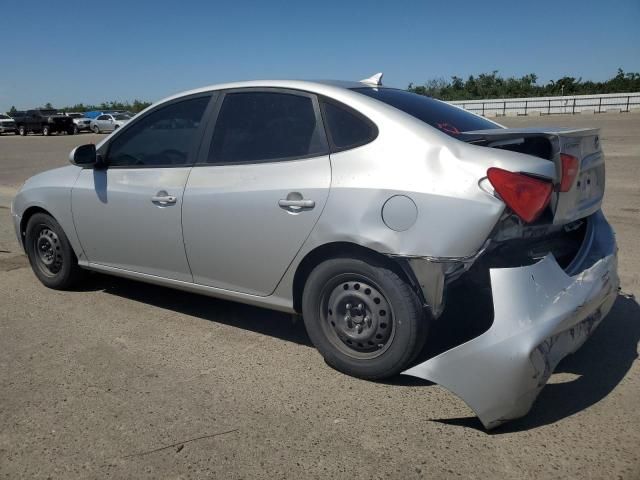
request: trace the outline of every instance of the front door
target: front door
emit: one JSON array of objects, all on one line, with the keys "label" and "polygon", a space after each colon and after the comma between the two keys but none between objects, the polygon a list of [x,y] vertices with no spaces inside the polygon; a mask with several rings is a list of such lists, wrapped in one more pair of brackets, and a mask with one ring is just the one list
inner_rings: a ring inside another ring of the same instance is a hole
[{"label": "front door", "polygon": [[221,100],[214,130],[209,128],[204,140],[199,164],[194,167],[187,183],[183,204],[183,230],[188,260],[196,283],[229,290],[264,296],[271,294],[319,218],[329,193],[331,174],[329,155],[316,97],[302,92],[258,89],[241,89],[228,92]]},{"label": "front door", "polygon": [[191,282],[192,278],[185,254],[182,232],[181,217],[184,190],[202,132],[200,124],[211,95],[206,95],[173,102],[158,108],[133,121],[100,148],[100,153],[105,156],[108,167],[104,169],[86,169],[82,171],[72,191],[72,207],[75,226],[84,251],[90,263],[167,278]]}]

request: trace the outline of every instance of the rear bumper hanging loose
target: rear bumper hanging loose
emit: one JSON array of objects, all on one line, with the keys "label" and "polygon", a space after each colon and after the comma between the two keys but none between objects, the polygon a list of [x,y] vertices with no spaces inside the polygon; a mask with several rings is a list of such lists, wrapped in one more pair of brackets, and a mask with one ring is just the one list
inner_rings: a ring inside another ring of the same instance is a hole
[{"label": "rear bumper hanging loose", "polygon": [[438,383],[460,397],[477,415],[485,428],[490,429],[527,413],[560,360],[580,347],[610,310],[616,298],[619,285],[617,270],[617,248],[614,234],[601,211],[590,217],[589,228],[582,246],[572,265],[565,272],[551,255],[532,265],[523,267],[490,269],[490,277],[494,308],[494,320],[489,330],[473,339],[409,369],[403,373]]}]

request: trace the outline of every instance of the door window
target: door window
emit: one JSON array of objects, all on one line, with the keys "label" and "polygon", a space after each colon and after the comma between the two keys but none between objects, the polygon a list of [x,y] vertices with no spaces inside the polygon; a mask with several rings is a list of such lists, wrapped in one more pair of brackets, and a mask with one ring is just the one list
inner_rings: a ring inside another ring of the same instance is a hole
[{"label": "door window", "polygon": [[227,94],[220,109],[208,156],[207,163],[227,164],[283,160],[318,156],[327,153],[327,146],[322,127],[310,96],[273,92],[241,92]]},{"label": "door window", "polygon": [[108,166],[178,166],[191,165],[193,162],[194,146],[197,140],[197,133],[205,110],[211,96],[204,96],[177,102],[161,108],[133,122],[119,135],[113,139],[108,148]]}]

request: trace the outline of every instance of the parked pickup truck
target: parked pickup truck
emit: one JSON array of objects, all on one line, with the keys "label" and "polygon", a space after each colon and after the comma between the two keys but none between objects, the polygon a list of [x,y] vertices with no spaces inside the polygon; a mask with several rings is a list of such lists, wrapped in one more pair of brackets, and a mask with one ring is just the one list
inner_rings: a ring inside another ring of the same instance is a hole
[{"label": "parked pickup truck", "polygon": [[58,133],[65,132],[68,134],[74,134],[74,126],[73,119],[60,114],[56,110],[44,109],[32,109],[34,110],[20,111],[14,115],[14,120],[19,134],[23,136],[30,132],[41,133],[46,136],[52,133]]}]

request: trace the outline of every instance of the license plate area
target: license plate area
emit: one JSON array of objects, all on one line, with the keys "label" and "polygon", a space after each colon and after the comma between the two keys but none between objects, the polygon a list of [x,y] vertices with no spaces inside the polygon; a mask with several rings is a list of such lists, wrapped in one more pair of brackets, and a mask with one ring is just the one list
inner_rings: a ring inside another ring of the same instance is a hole
[{"label": "license plate area", "polygon": [[596,167],[580,173],[576,186],[577,194],[576,198],[578,206],[583,207],[587,206],[596,201],[600,201],[603,195],[604,186],[602,177],[600,174],[601,167]]}]

